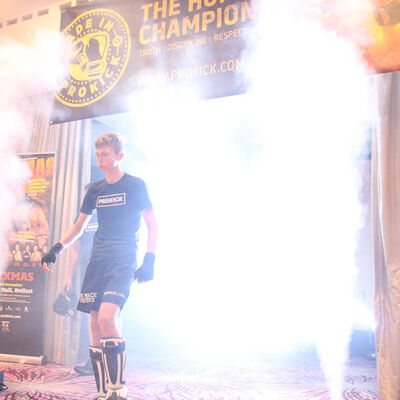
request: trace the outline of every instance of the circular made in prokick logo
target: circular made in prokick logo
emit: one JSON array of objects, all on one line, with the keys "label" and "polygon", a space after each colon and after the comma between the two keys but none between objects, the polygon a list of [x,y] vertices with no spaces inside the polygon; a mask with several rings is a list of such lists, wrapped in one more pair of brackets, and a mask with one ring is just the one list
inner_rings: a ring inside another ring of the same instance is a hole
[{"label": "circular made in prokick logo", "polygon": [[66,27],[63,32],[71,43],[66,55],[69,68],[69,75],[65,80],[62,87],[56,94],[56,98],[62,103],[71,107],[81,107],[89,105],[104,97],[117,83],[123,74],[129,60],[131,49],[131,41],[129,28],[124,18],[114,11],[109,9],[94,9],[80,15]]}]

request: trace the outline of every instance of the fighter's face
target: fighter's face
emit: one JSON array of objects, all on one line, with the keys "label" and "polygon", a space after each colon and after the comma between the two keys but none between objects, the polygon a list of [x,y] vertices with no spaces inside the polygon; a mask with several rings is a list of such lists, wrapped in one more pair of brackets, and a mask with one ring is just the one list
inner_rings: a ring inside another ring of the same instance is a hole
[{"label": "fighter's face", "polygon": [[114,150],[111,146],[107,145],[106,145],[96,149],[96,156],[97,162],[100,168],[103,172],[105,172],[109,171],[116,166],[121,159],[123,154],[122,153],[118,154],[116,154]]}]

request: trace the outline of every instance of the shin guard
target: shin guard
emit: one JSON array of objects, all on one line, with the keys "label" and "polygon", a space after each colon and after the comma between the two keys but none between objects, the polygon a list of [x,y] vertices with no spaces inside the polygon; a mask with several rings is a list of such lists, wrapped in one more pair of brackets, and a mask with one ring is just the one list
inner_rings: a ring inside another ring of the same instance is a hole
[{"label": "shin guard", "polygon": [[107,399],[127,399],[127,389],[125,385],[125,378],[124,374],[126,357],[125,342],[123,338],[108,338],[106,339],[101,339],[101,344],[102,348],[105,371],[107,378],[108,390]]},{"label": "shin guard", "polygon": [[89,350],[91,362],[92,362],[93,370],[96,382],[96,385],[98,393],[98,399],[105,399],[107,394],[106,376],[103,362],[103,358],[102,349],[98,347],[89,346]]}]

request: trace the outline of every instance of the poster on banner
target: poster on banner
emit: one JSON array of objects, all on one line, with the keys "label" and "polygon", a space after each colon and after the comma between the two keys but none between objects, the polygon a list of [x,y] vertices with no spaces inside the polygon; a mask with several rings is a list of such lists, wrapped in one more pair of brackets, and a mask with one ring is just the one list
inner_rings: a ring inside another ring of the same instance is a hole
[{"label": "poster on banner", "polygon": [[145,0],[127,1],[116,0],[107,2],[99,1],[63,10],[61,17],[61,30],[68,40],[69,46],[65,59],[69,72],[60,89],[56,92],[51,119],[51,124],[129,111],[132,95],[145,88],[172,85],[177,89],[189,90],[199,98],[213,98],[237,94],[245,92],[244,72],[242,55],[250,27],[256,19],[256,0],[228,0],[211,1],[193,0],[183,1],[173,0],[153,1]]},{"label": "poster on banner", "polygon": [[24,195],[18,202],[13,218],[13,229],[8,238],[8,266],[6,270],[0,277],[0,353],[33,356],[41,356],[43,352],[43,297],[45,281],[45,273],[41,266],[40,261],[43,253],[47,252],[49,229],[49,214],[52,194],[55,154],[36,154],[34,155],[21,155],[22,160],[27,163],[31,171],[31,177],[26,187]]}]

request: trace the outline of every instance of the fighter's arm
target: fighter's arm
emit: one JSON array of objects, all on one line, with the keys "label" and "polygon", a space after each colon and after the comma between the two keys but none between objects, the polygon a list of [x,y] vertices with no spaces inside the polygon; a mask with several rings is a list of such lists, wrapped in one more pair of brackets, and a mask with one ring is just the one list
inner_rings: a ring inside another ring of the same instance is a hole
[{"label": "fighter's arm", "polygon": [[155,215],[153,208],[148,208],[142,211],[142,213],[143,219],[146,225],[148,233],[147,238],[147,252],[151,253],[155,253],[157,244],[158,227]]},{"label": "fighter's arm", "polygon": [[155,254],[157,242],[158,227],[156,219],[153,208],[147,208],[141,212],[148,231],[147,244],[147,251],[144,258],[143,263],[140,268],[136,271],[135,275],[135,279],[140,283],[149,281],[153,279],[154,275],[154,270]]},{"label": "fighter's arm", "polygon": [[67,232],[62,236],[61,240],[52,247],[42,258],[41,262],[42,266],[46,272],[50,272],[49,264],[53,264],[55,262],[58,255],[63,249],[69,246],[77,240],[81,236],[85,229],[91,217],[91,215],[80,213],[79,217]]},{"label": "fighter's arm", "polygon": [[90,220],[91,216],[91,215],[80,213],[79,217],[77,219],[70,229],[63,235],[60,241],[64,249],[70,245],[78,239],[83,233],[86,227]]}]

